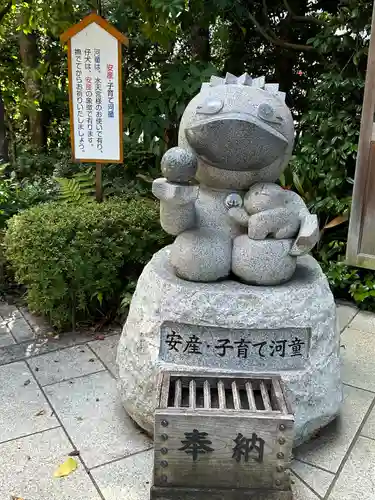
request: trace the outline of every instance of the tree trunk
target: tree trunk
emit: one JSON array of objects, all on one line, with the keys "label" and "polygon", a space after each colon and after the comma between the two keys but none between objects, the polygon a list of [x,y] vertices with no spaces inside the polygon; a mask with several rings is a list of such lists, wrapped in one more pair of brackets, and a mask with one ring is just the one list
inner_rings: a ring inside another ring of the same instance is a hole
[{"label": "tree trunk", "polygon": [[[281,91],[288,93],[292,88],[294,80],[294,66],[298,59],[298,53],[295,51],[286,51],[285,49],[277,47],[275,50],[277,54],[276,61],[275,73],[276,81],[279,83]],[[293,103],[287,103],[291,105]]]},{"label": "tree trunk", "polygon": [[5,118],[5,111],[4,104],[1,94],[0,96],[0,163],[8,163],[9,161],[8,141],[7,138]]},{"label": "tree trunk", "polygon": [[197,0],[189,0],[189,9],[191,16],[191,24],[188,28],[190,33],[190,44],[193,57],[203,62],[209,62],[211,58],[209,35],[209,28],[210,24],[209,19],[209,12],[205,10],[206,1]]},{"label": "tree trunk", "polygon": [[[23,68],[26,95],[28,100],[28,113],[29,131],[32,145],[38,148],[42,148],[45,144],[45,136],[44,132],[42,112],[38,110],[35,101],[39,101],[40,95],[40,82],[39,77],[35,76],[35,70],[38,65],[38,56],[37,37],[35,33],[25,34],[21,29],[19,41],[20,52]],[[22,21],[21,26],[24,24]]]},{"label": "tree trunk", "polygon": [[194,57],[203,62],[209,62],[211,57],[210,53],[209,32],[209,26],[202,26],[202,24],[198,22],[191,27],[191,45],[193,56]]},{"label": "tree trunk", "polygon": [[245,47],[246,47],[245,42],[244,35],[241,29],[237,23],[233,22],[230,28],[229,32],[228,51],[226,59],[224,66],[224,73],[228,72],[238,76],[244,72],[244,67],[246,58]]},{"label": "tree trunk", "polygon": [[[294,74],[294,68],[298,61],[299,55],[298,51],[292,50],[287,50],[281,47],[276,47],[275,50],[277,54],[276,60],[275,75],[281,90],[287,93],[292,89],[295,77]],[[293,29],[296,29],[296,24],[293,20],[290,14],[280,23],[279,37],[283,40],[293,42],[305,43],[305,41],[299,41],[294,39],[294,34]],[[307,0],[289,0],[288,4],[289,4],[294,14],[302,16],[306,15],[307,7]],[[288,102],[289,106],[294,103]]]}]

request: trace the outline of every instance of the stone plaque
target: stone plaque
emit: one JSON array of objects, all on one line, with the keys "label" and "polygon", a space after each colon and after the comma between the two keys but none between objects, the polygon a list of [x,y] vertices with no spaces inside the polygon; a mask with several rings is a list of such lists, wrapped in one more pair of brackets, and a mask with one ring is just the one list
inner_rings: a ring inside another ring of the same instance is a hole
[{"label": "stone plaque", "polygon": [[248,329],[234,329],[166,322],[161,327],[161,339],[159,355],[160,359],[169,363],[215,368],[224,368],[242,371],[265,370],[281,370],[300,369],[304,367],[309,356],[310,328]]}]

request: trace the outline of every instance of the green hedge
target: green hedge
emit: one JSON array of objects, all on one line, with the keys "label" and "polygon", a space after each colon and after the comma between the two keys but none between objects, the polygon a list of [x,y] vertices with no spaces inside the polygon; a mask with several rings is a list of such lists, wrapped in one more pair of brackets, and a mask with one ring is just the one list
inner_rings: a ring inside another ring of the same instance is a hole
[{"label": "green hedge", "polygon": [[14,270],[17,281],[27,286],[27,299],[30,310],[47,317],[52,325],[60,329],[74,328],[77,322],[89,320],[106,315],[118,305],[122,291],[130,279],[134,279],[155,251],[167,243],[167,238],[160,228],[157,204],[151,200],[141,198],[132,200],[128,199],[112,198],[100,204],[94,203],[66,204],[55,202],[43,204],[24,211],[10,220],[5,238],[6,255]]}]

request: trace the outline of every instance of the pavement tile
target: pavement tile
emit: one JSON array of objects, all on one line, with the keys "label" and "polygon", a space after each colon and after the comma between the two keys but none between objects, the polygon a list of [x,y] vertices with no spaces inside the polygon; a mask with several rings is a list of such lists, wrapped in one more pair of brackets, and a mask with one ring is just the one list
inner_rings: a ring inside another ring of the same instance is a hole
[{"label": "pavement tile", "polygon": [[37,335],[43,335],[49,333],[53,331],[53,329],[49,323],[42,317],[32,314],[29,311],[26,307],[20,307],[19,309],[21,313]]},{"label": "pavement tile", "polygon": [[319,500],[319,497],[312,492],[307,486],[300,481],[298,477],[296,477],[292,472],[291,474],[292,486],[293,496],[293,500]]},{"label": "pavement tile", "polygon": [[318,437],[302,445],[294,451],[294,457],[312,465],[316,465],[333,472],[337,472],[338,468],[359,428],[372,401],[373,401],[374,395],[366,391],[346,386],[344,386],[344,401],[341,414],[337,419],[326,427],[322,429]]},{"label": "pavement tile", "polygon": [[354,317],[357,314],[358,310],[355,306],[348,304],[339,304],[341,303],[337,304],[337,314],[339,323],[340,331],[342,331],[347,327]]},{"label": "pavement tile", "polygon": [[10,320],[13,316],[14,314],[18,312],[18,310],[16,306],[12,304],[9,304],[5,302],[0,302],[0,316],[6,321]]},{"label": "pavement tile", "polygon": [[1,466],[0,487],[0,499],[5,500],[11,499],[11,495],[27,500],[100,500],[100,496],[79,460],[78,469],[65,478],[54,478],[53,474],[57,467],[67,459],[72,447],[62,429],[58,428],[34,435],[15,440],[7,443],[0,444],[0,462]]},{"label": "pavement tile", "polygon": [[361,432],[361,435],[369,437],[373,439],[375,439],[375,408],[374,408],[367,419],[365,424]]},{"label": "pavement tile", "polygon": [[375,392],[375,365],[374,361],[375,355],[375,333],[371,333],[354,329],[350,327],[342,332],[341,339],[342,377],[343,382],[357,387]]},{"label": "pavement tile", "polygon": [[34,352],[35,346],[35,342],[26,342],[22,344],[16,344],[6,346],[0,349],[0,366],[6,364],[15,362],[23,360],[30,357],[30,353]]},{"label": "pavement tile", "polygon": [[324,497],[327,491],[335,476],[331,473],[322,470],[310,465],[294,460],[291,467],[292,471],[294,472],[306,483],[317,493],[321,496]]},{"label": "pavement tile", "polygon": [[117,366],[116,361],[118,342],[119,344],[120,335],[114,335],[101,340],[97,340],[89,343],[90,346],[102,361],[115,377],[117,377]]},{"label": "pavement tile", "polygon": [[4,322],[0,322],[0,348],[6,346],[13,345],[16,343],[10,332],[10,331]]},{"label": "pavement tile", "polygon": [[48,386],[45,390],[55,410],[73,441],[81,453],[83,459],[89,468],[147,449],[152,445],[151,441],[146,435],[136,428],[134,424],[124,411],[119,398],[115,381],[107,371]]},{"label": "pavement tile", "polygon": [[16,309],[12,314],[10,318],[4,318],[4,322],[5,321],[13,336],[17,342],[23,342],[34,339],[35,334],[27,322],[18,309]]},{"label": "pavement tile", "polygon": [[375,442],[365,437],[359,437],[347,460],[333,489],[328,498],[330,500],[374,500],[375,496]]},{"label": "pavement tile", "polygon": [[[76,333],[66,333],[57,338],[52,337],[35,339],[31,342],[26,342],[9,346],[0,349],[0,366],[9,363],[29,358],[68,347],[85,344],[93,340],[93,333],[78,332]],[[113,329],[108,331],[112,334]]]},{"label": "pavement tile", "polygon": [[34,337],[34,333],[25,319],[22,315],[18,308],[14,305],[1,302],[0,305],[0,315],[3,320],[2,324],[8,326],[17,342],[21,342],[33,339]]},{"label": "pavement tile", "polygon": [[106,500],[118,500],[122,499],[131,500],[145,500],[149,498],[150,490],[152,483],[153,451],[150,450],[94,469],[91,473]]},{"label": "pavement tile", "polygon": [[19,362],[1,367],[0,369],[0,442],[5,441],[55,427],[59,425],[57,419],[51,415],[51,409],[43,394],[38,387],[30,371],[24,362]]},{"label": "pavement tile", "polygon": [[375,314],[367,311],[359,311],[350,324],[350,327],[354,329],[363,331],[375,334]]},{"label": "pavement tile", "polygon": [[84,375],[90,374],[105,369],[104,365],[99,361],[93,353],[86,345],[81,346],[76,346],[36,357],[30,360],[29,364],[37,379],[42,386],[59,382]]}]

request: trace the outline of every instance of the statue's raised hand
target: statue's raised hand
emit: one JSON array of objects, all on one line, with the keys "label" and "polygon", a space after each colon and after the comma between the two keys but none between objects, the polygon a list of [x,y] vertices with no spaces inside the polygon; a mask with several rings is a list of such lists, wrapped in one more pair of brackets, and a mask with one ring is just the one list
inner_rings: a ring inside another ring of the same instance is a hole
[{"label": "statue's raised hand", "polygon": [[161,161],[161,170],[166,179],[170,182],[174,183],[185,184],[194,180],[197,168],[197,159],[194,153],[179,147],[173,147],[165,153]]},{"label": "statue's raised hand", "polygon": [[195,200],[197,196],[197,187],[192,183],[197,169],[197,159],[195,155],[189,151],[178,147],[174,147],[167,151],[164,155],[161,162],[161,170],[165,177],[156,179],[153,183],[152,190],[154,195],[161,201],[176,205],[182,205],[187,204]]},{"label": "statue's raised hand", "polygon": [[194,205],[198,195],[198,186],[193,182],[197,167],[197,159],[195,155],[189,151],[178,147],[174,147],[167,151],[164,155],[161,162],[161,169],[165,177],[156,179],[153,183],[152,189],[153,195],[160,200],[160,216],[161,224],[165,231],[173,235],[177,235],[186,230],[194,227],[195,223],[195,207]]}]

